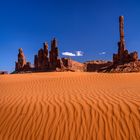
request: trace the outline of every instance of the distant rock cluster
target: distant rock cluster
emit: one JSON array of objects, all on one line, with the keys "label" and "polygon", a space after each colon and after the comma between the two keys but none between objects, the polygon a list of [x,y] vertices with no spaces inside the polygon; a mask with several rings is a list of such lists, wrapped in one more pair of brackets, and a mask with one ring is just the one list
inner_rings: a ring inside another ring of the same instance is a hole
[{"label": "distant rock cluster", "polygon": [[26,62],[26,60],[22,49],[21,48],[19,49],[18,60],[16,63],[15,69],[15,73],[26,72],[37,72],[54,71],[84,71],[84,64],[81,63],[73,60],[69,58],[59,58],[59,51],[57,45],[57,40],[54,38],[51,42],[51,49],[49,52],[48,47],[48,43],[45,42],[43,45],[43,48],[39,49],[38,54],[34,56],[34,64],[32,67],[30,62]]},{"label": "distant rock cluster", "polygon": [[[42,48],[39,50],[37,55],[35,55],[34,61],[34,65],[35,71],[39,71],[50,70],[56,70],[57,67],[61,68],[62,66],[60,60],[60,58],[58,56],[58,51],[57,42],[55,38],[54,38],[51,43],[51,49],[52,50],[48,51],[48,44],[46,43],[44,43],[44,47],[42,50]],[[49,57],[48,55],[49,53]]]}]

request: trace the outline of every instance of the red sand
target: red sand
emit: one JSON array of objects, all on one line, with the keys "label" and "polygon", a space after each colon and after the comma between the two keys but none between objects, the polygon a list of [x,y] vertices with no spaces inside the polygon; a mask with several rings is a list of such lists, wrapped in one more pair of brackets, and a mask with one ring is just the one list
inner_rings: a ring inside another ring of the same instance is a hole
[{"label": "red sand", "polygon": [[139,140],[140,138],[140,73],[120,74],[105,74],[77,72],[75,73],[67,72],[65,73],[51,73],[29,74],[6,75],[0,76],[0,140]]}]

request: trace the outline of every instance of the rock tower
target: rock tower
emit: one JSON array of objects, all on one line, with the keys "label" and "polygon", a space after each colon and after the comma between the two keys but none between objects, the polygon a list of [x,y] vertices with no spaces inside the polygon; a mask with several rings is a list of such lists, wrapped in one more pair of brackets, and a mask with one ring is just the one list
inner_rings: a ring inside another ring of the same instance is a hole
[{"label": "rock tower", "polygon": [[31,66],[30,62],[26,62],[26,61],[22,48],[19,49],[18,58],[18,62],[16,62],[15,71],[25,71],[30,69],[31,67]]},{"label": "rock tower", "polygon": [[42,48],[39,50],[37,55],[35,55],[34,60],[34,64],[35,70],[41,70],[48,69],[49,68],[49,64],[48,51],[48,43],[46,42],[42,45],[44,46],[43,50]]},{"label": "rock tower", "polygon": [[58,56],[58,52],[59,54],[57,44],[57,40],[54,38],[51,42],[51,49],[49,53],[50,61],[50,67],[51,69],[55,69],[57,67],[59,59]]},{"label": "rock tower", "polygon": [[118,52],[117,54],[113,54],[113,64],[121,64],[128,63],[133,61],[137,61],[138,59],[138,52],[135,51],[131,53],[128,53],[128,50],[126,49],[124,35],[124,18],[125,17],[121,16],[119,18],[119,27],[120,37],[120,41],[118,43]]}]

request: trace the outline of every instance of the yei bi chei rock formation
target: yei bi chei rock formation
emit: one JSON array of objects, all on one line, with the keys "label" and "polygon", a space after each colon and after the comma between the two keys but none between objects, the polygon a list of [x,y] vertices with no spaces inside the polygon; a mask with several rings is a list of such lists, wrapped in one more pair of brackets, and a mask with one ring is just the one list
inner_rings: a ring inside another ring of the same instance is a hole
[{"label": "yei bi chei rock formation", "polygon": [[62,68],[61,69],[63,68],[63,64],[60,58],[59,57],[59,53],[57,45],[57,40],[54,38],[51,42],[51,48],[50,52],[48,49],[48,44],[46,41],[43,45],[43,49],[41,48],[38,52],[38,54],[34,56],[34,70],[36,71],[55,70],[58,68]]},{"label": "yei bi chei rock formation", "polygon": [[34,64],[32,67],[30,62],[26,62],[26,60],[22,49],[20,47],[18,57],[18,62],[16,62],[15,72],[17,73],[24,72],[37,72],[54,71],[84,71],[84,64],[81,63],[73,60],[69,58],[59,58],[59,51],[57,45],[57,40],[54,38],[51,42],[51,49],[49,52],[48,47],[49,49],[48,44],[46,41],[43,45],[43,48],[39,49],[38,53],[34,56]]}]

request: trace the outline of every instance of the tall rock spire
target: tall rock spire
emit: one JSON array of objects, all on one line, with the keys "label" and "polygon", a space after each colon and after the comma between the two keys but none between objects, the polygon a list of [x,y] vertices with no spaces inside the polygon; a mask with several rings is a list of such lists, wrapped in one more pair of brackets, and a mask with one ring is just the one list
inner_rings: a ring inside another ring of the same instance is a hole
[{"label": "tall rock spire", "polygon": [[30,62],[26,62],[26,61],[22,48],[19,49],[18,57],[18,61],[16,63],[15,70],[16,72],[25,71],[30,71],[31,69],[31,63]]},{"label": "tall rock spire", "polygon": [[26,64],[26,61],[22,48],[19,49],[18,58],[18,62],[16,62],[16,68],[15,68],[17,71],[22,69]]},{"label": "tall rock spire", "polygon": [[120,37],[120,41],[124,41],[124,18],[125,17],[121,16],[119,18],[119,25]]},{"label": "tall rock spire", "polygon": [[49,68],[49,64],[48,51],[48,43],[46,41],[44,44],[44,52],[43,56],[44,56],[43,60],[45,60],[43,62],[44,68],[48,69]]},{"label": "tall rock spire", "polygon": [[137,61],[138,59],[138,52],[135,51],[131,53],[129,53],[125,46],[124,31],[124,18],[125,17],[121,16],[119,18],[119,25],[120,39],[118,43],[118,52],[117,54],[113,54],[113,63],[116,64],[121,64],[128,63],[133,61]]},{"label": "tall rock spire", "polygon": [[57,67],[58,57],[58,53],[57,40],[54,38],[51,42],[51,49],[49,53],[50,53],[49,57],[50,55],[50,66],[53,70],[54,69]]},{"label": "tall rock spire", "polygon": [[118,53],[120,61],[123,59],[122,57],[125,50],[125,46],[124,33],[124,18],[125,17],[121,16],[119,18],[119,25],[120,37],[120,41],[118,43]]}]

